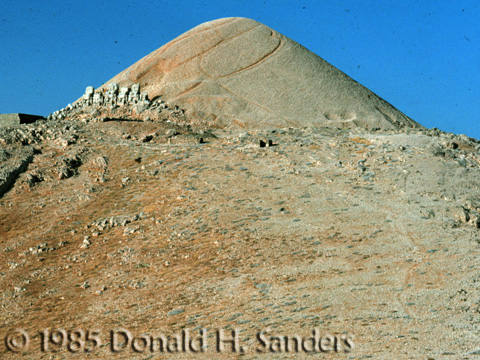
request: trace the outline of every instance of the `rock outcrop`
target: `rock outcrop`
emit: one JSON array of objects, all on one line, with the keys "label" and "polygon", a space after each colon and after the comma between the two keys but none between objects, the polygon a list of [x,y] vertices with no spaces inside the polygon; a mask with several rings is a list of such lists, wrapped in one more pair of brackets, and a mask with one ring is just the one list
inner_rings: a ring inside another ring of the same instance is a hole
[{"label": "rock outcrop", "polygon": [[14,152],[14,156],[7,151],[1,149],[0,152],[0,197],[10,189],[14,184],[19,175],[26,171],[26,170],[33,159],[34,151],[32,147],[24,147],[20,153],[20,151]]}]

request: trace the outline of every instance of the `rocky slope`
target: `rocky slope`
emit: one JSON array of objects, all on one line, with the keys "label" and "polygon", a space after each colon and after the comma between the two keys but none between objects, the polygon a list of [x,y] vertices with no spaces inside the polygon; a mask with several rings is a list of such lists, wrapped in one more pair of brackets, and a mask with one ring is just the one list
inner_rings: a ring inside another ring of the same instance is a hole
[{"label": "rocky slope", "polygon": [[[20,353],[24,359],[78,359],[90,356],[68,339],[62,347],[61,333],[56,332],[42,353],[42,330],[71,330],[98,331],[99,344],[86,342],[96,358],[153,359],[163,354],[142,349],[140,340],[126,349],[112,355],[110,331],[125,328],[135,337],[181,334],[183,328],[198,336],[201,327],[209,330],[204,354],[165,353],[163,359],[310,358],[308,345],[298,353],[272,353],[282,348],[274,336],[309,337],[316,327],[332,357],[355,359],[475,358],[478,351],[478,322],[480,194],[479,144],[476,140],[434,130],[415,130],[405,133],[322,128],[237,131],[204,129],[172,122],[108,121],[46,121],[0,131],[0,141],[7,163],[25,151],[33,157],[23,173],[15,172],[16,181],[0,199],[0,336],[4,338],[20,327],[31,336],[28,350]],[[216,329],[237,329],[245,354],[234,353],[227,347],[219,354],[215,347]],[[17,359],[19,354],[7,350],[7,343],[0,344],[1,359]],[[257,339],[258,332],[267,331],[268,347]],[[328,345],[328,334],[340,340],[335,347]]]}]

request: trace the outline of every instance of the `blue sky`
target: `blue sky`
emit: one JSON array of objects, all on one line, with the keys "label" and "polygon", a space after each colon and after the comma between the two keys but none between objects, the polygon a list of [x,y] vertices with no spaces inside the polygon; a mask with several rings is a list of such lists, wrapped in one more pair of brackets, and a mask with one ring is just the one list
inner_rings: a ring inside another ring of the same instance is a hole
[{"label": "blue sky", "polygon": [[99,86],[141,58],[186,31],[204,22],[224,17],[238,16],[252,18],[295,40],[320,56],[368,88],[423,125],[480,138],[480,5],[478,1],[433,0],[415,1],[366,0],[360,1],[283,0],[249,1],[236,0],[222,1],[103,1],[3,0],[0,5],[0,113],[20,112],[44,115],[63,107],[80,97],[88,85]]}]

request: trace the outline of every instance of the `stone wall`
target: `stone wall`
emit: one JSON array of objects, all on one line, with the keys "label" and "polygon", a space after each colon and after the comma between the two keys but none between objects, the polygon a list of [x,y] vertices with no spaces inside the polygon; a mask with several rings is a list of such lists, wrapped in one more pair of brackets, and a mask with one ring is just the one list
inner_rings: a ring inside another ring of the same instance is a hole
[{"label": "stone wall", "polygon": [[25,114],[21,113],[13,113],[9,114],[0,114],[0,126],[6,126],[24,124],[32,123],[40,119],[43,119],[43,117],[38,115]]}]

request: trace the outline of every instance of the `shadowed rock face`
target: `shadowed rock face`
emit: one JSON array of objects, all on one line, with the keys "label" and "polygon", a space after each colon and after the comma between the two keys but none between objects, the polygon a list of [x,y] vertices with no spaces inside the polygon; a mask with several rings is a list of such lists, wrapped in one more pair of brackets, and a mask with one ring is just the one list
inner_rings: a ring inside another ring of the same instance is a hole
[{"label": "shadowed rock face", "polygon": [[421,126],[372,92],[296,42],[253,20],[242,18],[225,18],[202,24],[187,32],[148,55],[116,76],[107,83],[115,82],[122,86],[140,83],[142,89],[147,90],[151,99],[161,94],[166,101],[172,101],[187,109],[189,116],[206,123],[218,126],[237,125],[250,128],[291,126],[296,127],[322,126],[397,129]]}]

